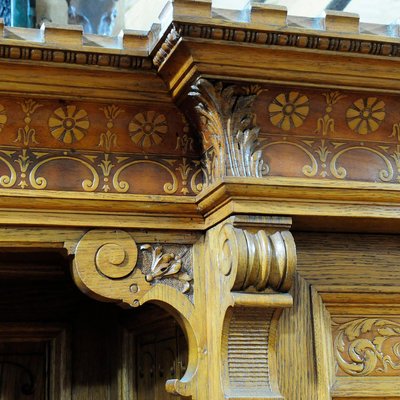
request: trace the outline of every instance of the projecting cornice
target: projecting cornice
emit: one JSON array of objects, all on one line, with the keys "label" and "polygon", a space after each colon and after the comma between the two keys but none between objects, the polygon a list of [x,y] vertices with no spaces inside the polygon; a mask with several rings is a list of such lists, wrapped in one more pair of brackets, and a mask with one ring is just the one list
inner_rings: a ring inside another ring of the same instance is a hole
[{"label": "projecting cornice", "polygon": [[[282,7],[260,6],[252,8],[247,21],[243,22],[222,20],[211,16],[211,2],[195,2],[181,0],[175,2],[174,21],[167,31],[165,42],[161,45],[153,60],[155,65],[171,91],[173,97],[178,98],[197,77],[203,77],[236,81],[264,82],[319,87],[351,88],[396,93],[400,91],[400,80],[397,71],[400,54],[400,43],[398,37],[372,33],[373,29],[368,30],[360,23],[357,15],[330,11],[323,20],[318,21],[316,29],[295,26]],[[379,34],[390,30],[380,29]]]},{"label": "projecting cornice", "polygon": [[174,1],[173,21],[146,32],[127,32],[115,39],[83,34],[81,28],[48,26],[38,30],[0,27],[0,74],[1,78],[0,119],[0,223],[15,225],[83,227],[157,228],[161,219],[171,230],[204,231],[234,214],[253,212],[265,215],[291,215],[295,229],[330,229],[399,232],[400,118],[398,111],[400,38],[366,33],[355,15],[328,14],[317,29],[295,26],[282,7],[255,6],[242,22],[225,10],[212,10],[210,1]]}]

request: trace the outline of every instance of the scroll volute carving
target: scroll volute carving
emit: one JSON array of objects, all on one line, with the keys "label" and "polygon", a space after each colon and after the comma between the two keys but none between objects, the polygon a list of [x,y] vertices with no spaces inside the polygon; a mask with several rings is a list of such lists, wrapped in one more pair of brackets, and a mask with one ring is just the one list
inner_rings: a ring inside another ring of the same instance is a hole
[{"label": "scroll volute carving", "polygon": [[297,261],[296,250],[293,237],[289,231],[270,228],[262,229],[262,224],[253,223],[249,228],[245,217],[237,217],[222,227],[219,233],[219,242],[218,263],[223,275],[232,277],[232,290],[237,291],[245,291],[251,287],[260,293],[268,288],[281,292],[287,292],[291,287]]},{"label": "scroll volute carving", "polygon": [[214,84],[200,77],[191,88],[189,95],[195,102],[196,117],[194,121],[202,135],[204,155],[204,166],[207,174],[208,182],[225,176],[250,177],[260,177],[269,170],[261,157],[261,152],[258,148],[258,140],[259,130],[255,122],[255,115],[252,111],[253,103],[260,91],[260,87],[256,86],[241,87],[236,85],[225,85],[221,82]]},{"label": "scroll volute carving", "polygon": [[[75,282],[82,291],[95,298],[104,301],[120,302],[124,305],[134,307],[141,305],[143,297],[156,285],[160,284],[167,285],[181,293],[188,293],[192,286],[192,278],[186,270],[182,259],[184,256],[187,263],[190,258],[190,249],[186,246],[173,246],[177,252],[173,253],[164,249],[161,245],[144,244],[139,247],[129,233],[119,230],[93,230],[86,233],[76,245],[72,271]],[[139,252],[150,252],[150,257],[139,257]]]},{"label": "scroll volute carving", "polygon": [[213,338],[215,346],[219,346],[220,359],[216,358],[212,363],[220,363],[223,386],[224,398],[257,399],[283,399],[279,391],[277,375],[276,345],[277,327],[282,308],[292,306],[292,296],[287,293],[291,287],[297,260],[294,240],[289,230],[291,218],[258,216],[234,216],[209,232],[207,237],[210,248],[210,281],[208,285],[215,288],[214,293],[210,293],[208,314],[212,315],[213,324],[222,326],[221,336]]},{"label": "scroll volute carving", "polygon": [[137,267],[138,253],[138,249],[135,240],[126,232],[117,230],[113,231],[103,230],[93,230],[85,234],[78,243],[76,247],[72,270],[74,279],[79,288],[85,293],[96,299],[103,301],[109,300],[114,302],[118,300],[127,305],[134,307],[140,305],[140,298],[151,288],[150,283],[146,281],[145,277]]}]

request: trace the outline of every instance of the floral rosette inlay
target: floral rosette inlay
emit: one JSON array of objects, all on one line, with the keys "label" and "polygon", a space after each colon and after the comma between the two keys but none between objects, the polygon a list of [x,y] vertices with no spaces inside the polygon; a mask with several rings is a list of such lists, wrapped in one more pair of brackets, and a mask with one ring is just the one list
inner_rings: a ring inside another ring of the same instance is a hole
[{"label": "floral rosette inlay", "polygon": [[3,128],[5,124],[7,121],[7,115],[4,106],[3,107],[0,103],[0,133]]},{"label": "floral rosette inlay", "polygon": [[279,94],[271,103],[268,108],[270,115],[270,120],[273,125],[287,131],[293,128],[297,128],[301,126],[309,113],[309,102],[308,97],[297,92],[293,91],[292,92]]},{"label": "floral rosette inlay", "polygon": [[129,132],[131,139],[135,144],[144,148],[148,148],[160,144],[163,140],[163,135],[167,134],[168,128],[167,121],[165,115],[152,111],[145,112],[136,114],[129,124]]},{"label": "floral rosette inlay", "polygon": [[89,127],[89,121],[87,112],[83,109],[79,109],[74,105],[69,105],[67,106],[58,108],[49,119],[48,123],[52,136],[58,140],[67,144],[79,141],[84,138]]},{"label": "floral rosette inlay", "polygon": [[385,116],[385,102],[374,97],[367,97],[369,98],[356,100],[351,107],[347,110],[346,115],[347,123],[350,129],[359,134],[364,135],[376,131],[384,120]]}]

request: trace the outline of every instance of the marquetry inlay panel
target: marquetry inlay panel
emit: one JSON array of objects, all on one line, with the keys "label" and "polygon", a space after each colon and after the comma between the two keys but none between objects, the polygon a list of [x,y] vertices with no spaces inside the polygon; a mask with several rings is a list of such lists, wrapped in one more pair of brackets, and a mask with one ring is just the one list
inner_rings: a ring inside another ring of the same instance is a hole
[{"label": "marquetry inlay panel", "polygon": [[254,111],[257,117],[257,124],[260,128],[260,147],[263,160],[268,167],[268,175],[343,180],[373,181],[380,182],[400,182],[400,115],[398,111],[398,98],[393,96],[333,90],[309,90],[301,88],[289,88],[263,87],[254,103]]},{"label": "marquetry inlay panel", "polygon": [[[195,157],[195,143],[187,122],[176,109],[153,107],[149,105],[131,106],[83,102],[50,101],[42,99],[1,97],[0,102],[0,187],[5,188],[63,190],[70,191],[184,195],[197,193],[201,178],[199,171],[199,162]],[[150,179],[142,180],[144,172]]]},{"label": "marquetry inlay panel", "polygon": [[187,109],[188,114],[200,132],[203,150],[204,186],[208,185],[223,176],[264,178],[270,176],[323,179],[396,183],[400,181],[400,115],[397,110],[398,98],[394,96],[324,89],[287,88],[263,85],[239,84],[218,81],[214,82],[199,78],[189,92],[192,110]]}]

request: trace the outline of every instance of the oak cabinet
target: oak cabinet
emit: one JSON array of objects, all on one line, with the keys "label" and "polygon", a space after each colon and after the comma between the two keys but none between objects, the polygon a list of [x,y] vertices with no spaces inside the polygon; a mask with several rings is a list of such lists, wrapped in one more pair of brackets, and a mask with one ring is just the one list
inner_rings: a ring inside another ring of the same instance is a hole
[{"label": "oak cabinet", "polygon": [[[67,261],[55,253],[3,253],[0,262],[0,400],[159,400],[174,399],[165,392],[165,381],[170,378],[181,378],[187,361],[187,346],[182,331],[171,317],[158,307],[149,308],[138,315],[137,311],[123,310],[114,305],[96,302],[81,294],[71,280]],[[152,327],[152,319],[157,320]]]}]

